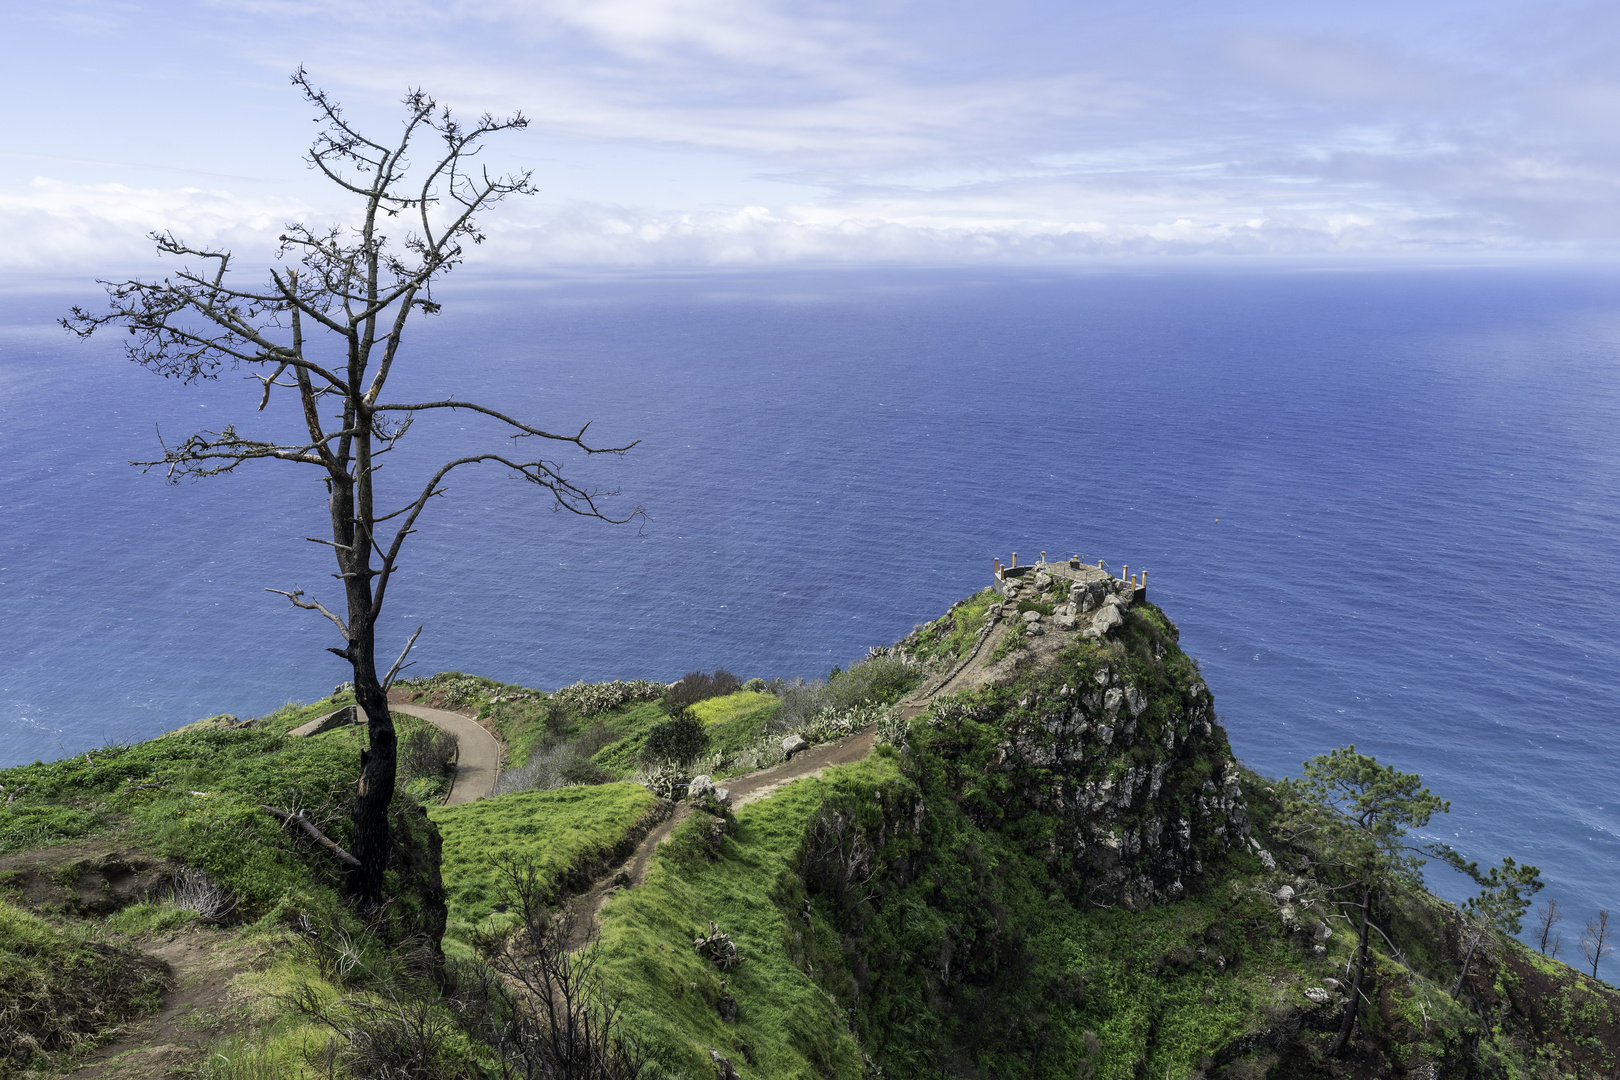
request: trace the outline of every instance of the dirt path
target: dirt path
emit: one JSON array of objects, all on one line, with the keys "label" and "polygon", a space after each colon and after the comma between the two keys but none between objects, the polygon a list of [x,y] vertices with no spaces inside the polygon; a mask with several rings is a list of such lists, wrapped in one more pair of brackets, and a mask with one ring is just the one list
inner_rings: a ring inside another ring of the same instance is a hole
[{"label": "dirt path", "polygon": [[980,642],[969,660],[945,682],[931,689],[920,689],[914,695],[903,700],[898,707],[901,716],[909,720],[925,711],[934,698],[976,686],[983,682],[989,669],[993,666],[990,659],[1011,625],[1011,620],[1003,617]]},{"label": "dirt path", "polygon": [[501,747],[497,739],[476,721],[459,713],[411,704],[392,703],[391,711],[411,715],[427,721],[455,737],[458,743],[458,763],[451,790],[444,805],[459,805],[492,795],[500,771]]},{"label": "dirt path", "polygon": [[[730,791],[731,805],[734,809],[769,796],[787,784],[806,777],[817,776],[826,768],[861,760],[869,754],[876,742],[876,724],[850,736],[815,746],[778,765],[719,782]],[[676,807],[671,816],[647,836],[625,862],[596,883],[591,890],[573,898],[567,905],[574,922],[571,944],[574,949],[582,946],[596,928],[601,907],[617,888],[642,884],[654,852],[690,814],[691,807],[683,799]]]},{"label": "dirt path", "polygon": [[248,966],[253,947],[233,940],[229,933],[204,927],[147,942],[142,951],[163,961],[169,967],[171,984],[159,1012],[132,1026],[124,1036],[99,1051],[69,1074],[75,1080],[159,1080],[199,1064],[211,1042],[241,1026],[243,1018],[228,1002],[227,993],[231,980]]}]

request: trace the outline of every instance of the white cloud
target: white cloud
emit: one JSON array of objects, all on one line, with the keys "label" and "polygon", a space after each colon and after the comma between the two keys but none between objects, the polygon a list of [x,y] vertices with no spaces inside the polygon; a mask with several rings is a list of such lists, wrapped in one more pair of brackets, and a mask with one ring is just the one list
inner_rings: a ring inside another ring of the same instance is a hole
[{"label": "white cloud", "polygon": [[11,270],[33,268],[94,269],[110,264],[124,265],[150,262],[154,255],[149,233],[171,231],[197,246],[217,245],[258,250],[262,259],[272,248],[286,221],[308,213],[310,208],[288,200],[246,199],[226,191],[194,188],[136,188],[119,183],[77,184],[37,176],[24,187],[0,188],[0,231],[8,240],[0,252],[0,267]]},{"label": "white cloud", "polygon": [[[422,84],[462,111],[523,109],[535,120],[531,134],[490,148],[491,163],[539,168],[543,198],[502,212],[502,240],[479,258],[557,263],[1082,257],[1086,252],[1264,252],[1609,250],[1620,243],[1620,83],[1607,64],[1620,40],[1620,18],[1593,7],[1499,3],[1306,8],[1065,5],[1045,0],[999,7],[733,0],[356,0],[343,4],[255,0],[188,8],[159,29],[244,74],[218,82],[216,116],[196,130],[165,129],[156,113],[148,143],[178,146],[162,164],[190,176],[172,190],[112,169],[122,188],[54,168],[62,189],[43,192],[0,175],[0,219],[21,230],[22,244],[0,260],[32,264],[141,247],[140,233],[173,223],[246,242],[298,207],[327,197],[304,173],[289,186],[232,181],[218,174],[269,177],[295,142],[255,139],[238,116],[291,116],[303,108],[279,79],[302,61],[372,130],[391,131],[403,87]],[[79,0],[74,19],[139,37],[143,9]],[[72,124],[43,124],[24,152],[86,158],[113,155],[49,142]]]}]

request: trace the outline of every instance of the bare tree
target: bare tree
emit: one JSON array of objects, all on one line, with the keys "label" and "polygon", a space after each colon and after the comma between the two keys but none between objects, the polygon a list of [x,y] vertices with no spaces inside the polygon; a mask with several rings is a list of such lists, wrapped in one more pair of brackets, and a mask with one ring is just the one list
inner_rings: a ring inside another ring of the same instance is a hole
[{"label": "bare tree", "polygon": [[1614,952],[1613,946],[1607,943],[1610,912],[1601,909],[1595,918],[1588,922],[1579,939],[1578,946],[1583,957],[1591,966],[1593,979],[1598,978],[1598,968],[1602,959]]},{"label": "bare tree", "polygon": [[476,944],[489,965],[463,969],[462,997],[474,1007],[467,1012],[475,1035],[498,1052],[501,1080],[653,1080],[665,1074],[647,1051],[623,1029],[621,991],[606,985],[600,967],[600,944],[593,929],[577,947],[574,908],[565,906],[554,916],[545,905],[551,894],[533,863],[503,856],[493,859],[503,901],[519,918],[514,931],[494,937],[480,937]]},{"label": "bare tree", "polygon": [[1554,898],[1549,898],[1536,923],[1536,937],[1539,950],[1545,955],[1554,958],[1558,956],[1562,946],[1561,934],[1555,931],[1555,927],[1563,918]]},{"label": "bare tree", "polygon": [[[245,369],[260,385],[258,408],[285,404],[300,433],[291,443],[256,437],[231,426],[196,433],[140,466],[165,468],[169,481],[222,474],[259,459],[297,462],[320,472],[329,494],[331,539],[307,538],[334,550],[345,603],[343,616],[298,589],[276,590],[298,608],[319,612],[337,628],[344,645],[328,650],[350,662],[369,734],[352,814],[355,828],[352,888],[365,905],[378,902],[390,843],[387,812],[395,787],[397,741],[387,705],[387,688],[406,664],[416,633],[386,673],[377,672],[375,627],[403,545],[453,469],[491,462],[546,491],[554,509],[621,523],[641,514],[639,508],[617,519],[601,509],[606,493],[573,483],[543,452],[548,446],[615,455],[631,448],[588,446],[585,429],[562,435],[523,422],[487,405],[451,398],[421,402],[392,402],[383,396],[410,320],[439,312],[431,286],[464,259],[465,244],[483,242],[478,215],[508,197],[533,193],[529,172],[495,176],[474,161],[486,137],[528,126],[521,114],[463,124],[420,89],[406,94],[403,130],[393,143],[378,142],[360,133],[301,67],[292,79],[322,125],[308,155],[308,164],[359,204],[354,224],[323,227],[289,224],[265,283],[240,285],[228,251],[189,245],[170,233],[152,234],[160,254],[186,260],[179,270],[159,281],[105,281],[111,307],[98,314],[75,307],[62,324],[83,338],[108,325],[128,329],[127,356],[151,371],[188,382],[216,378],[223,368]],[[381,458],[397,447],[417,418],[449,412],[475,413],[511,439],[509,449],[473,449],[409,483],[379,513],[376,480]],[[428,150],[420,167],[409,156],[424,144]],[[402,238],[384,232],[397,221]]]}]

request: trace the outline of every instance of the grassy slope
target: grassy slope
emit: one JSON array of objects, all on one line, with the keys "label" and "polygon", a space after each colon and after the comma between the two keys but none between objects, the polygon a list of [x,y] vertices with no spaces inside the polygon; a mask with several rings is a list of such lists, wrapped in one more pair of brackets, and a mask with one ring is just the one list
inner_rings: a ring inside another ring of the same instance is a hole
[{"label": "grassy slope", "polygon": [[733,753],[754,742],[770,721],[781,709],[781,700],[771,693],[740,691],[733,694],[701,701],[692,707],[692,714],[705,726],[710,738],[710,752]]},{"label": "grassy slope", "polygon": [[624,707],[602,718],[603,722],[618,738],[594,755],[591,761],[618,776],[625,776],[634,772],[641,764],[640,755],[647,735],[653,727],[669,718],[657,701]]},{"label": "grassy slope", "polygon": [[987,588],[953,606],[947,614],[918,632],[911,651],[919,659],[925,661],[939,659],[948,661],[962,657],[976,638],[990,607],[1001,599],[994,589]]},{"label": "grassy slope", "polygon": [[532,861],[541,874],[546,892],[556,893],[570,873],[612,850],[653,807],[657,799],[645,788],[628,782],[505,795],[455,807],[436,807],[428,812],[443,836],[442,871],[450,914],[447,947],[459,952],[475,927],[489,918],[502,897],[496,861],[505,858]]},{"label": "grassy slope", "polygon": [[[809,823],[831,795],[875,802],[878,791],[892,799],[909,786],[886,751],[857,764],[828,770],[822,778],[799,780],[768,799],[747,805],[736,814],[736,832],[713,851],[705,834],[717,819],[697,812],[654,857],[643,885],[617,894],[604,909],[603,947],[605,976],[626,991],[625,1012],[629,1026],[656,1048],[676,1075],[696,1080],[714,1075],[707,1053],[713,1047],[729,1058],[744,1077],[863,1077],[862,1054],[837,1006],[807,969],[836,985],[844,982],[836,937],[819,916],[807,924],[798,918],[803,896],[792,873]],[[747,959],[739,968],[725,974],[695,953],[691,941],[713,921],[732,936]],[[727,991],[738,1001],[738,1021],[730,1026],[721,1020],[716,1005]]]},{"label": "grassy slope", "polygon": [[0,1076],[7,1076],[13,1067],[47,1064],[44,1055],[71,1049],[79,1041],[155,1007],[164,981],[161,967],[80,928],[65,930],[0,900]]}]

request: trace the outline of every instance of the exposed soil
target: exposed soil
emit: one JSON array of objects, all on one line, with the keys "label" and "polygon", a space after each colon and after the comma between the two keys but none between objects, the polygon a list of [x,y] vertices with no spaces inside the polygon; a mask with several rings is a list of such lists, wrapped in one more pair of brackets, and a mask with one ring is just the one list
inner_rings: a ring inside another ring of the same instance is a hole
[{"label": "exposed soil", "polygon": [[14,903],[42,913],[93,916],[109,914],[145,899],[168,884],[179,864],[103,836],[96,839],[37,849],[0,857],[0,894]]},{"label": "exposed soil", "polygon": [[68,1075],[78,1080],[163,1080],[179,1069],[200,1063],[211,1042],[242,1027],[245,1017],[228,1001],[230,981],[248,969],[254,948],[237,942],[229,932],[208,928],[198,928],[142,944],[146,954],[167,966],[170,984],[158,1013],[129,1027],[119,1039],[98,1051]]}]

